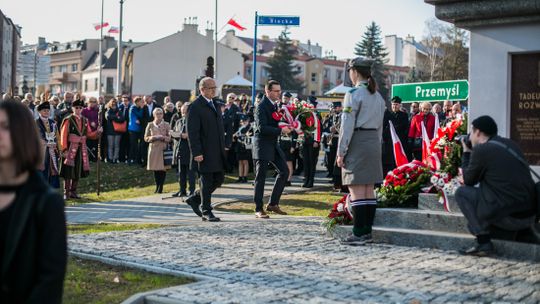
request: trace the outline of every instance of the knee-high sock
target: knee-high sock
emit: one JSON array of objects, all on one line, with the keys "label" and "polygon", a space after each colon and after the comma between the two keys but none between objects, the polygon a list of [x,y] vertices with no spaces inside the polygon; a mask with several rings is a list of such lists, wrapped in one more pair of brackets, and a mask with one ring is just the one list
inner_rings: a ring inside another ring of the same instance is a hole
[{"label": "knee-high sock", "polygon": [[369,217],[368,216],[369,211],[368,210],[368,200],[362,199],[357,200],[350,202],[353,215],[353,234],[357,236],[361,236],[370,232],[368,221]]}]

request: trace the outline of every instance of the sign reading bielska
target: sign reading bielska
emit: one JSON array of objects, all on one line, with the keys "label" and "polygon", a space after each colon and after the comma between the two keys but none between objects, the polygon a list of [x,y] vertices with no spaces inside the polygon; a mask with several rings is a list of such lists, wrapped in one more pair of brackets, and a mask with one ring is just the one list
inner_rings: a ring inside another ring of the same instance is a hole
[{"label": "sign reading bielska", "polygon": [[453,80],[451,81],[427,82],[420,83],[392,84],[392,97],[399,96],[404,103],[421,102],[426,101],[430,102],[439,101],[452,100],[450,101],[465,100],[469,98],[469,85],[467,80]]},{"label": "sign reading bielska", "polygon": [[277,16],[263,15],[259,15],[258,18],[258,25],[277,26],[299,26],[300,24],[300,17],[298,16]]}]

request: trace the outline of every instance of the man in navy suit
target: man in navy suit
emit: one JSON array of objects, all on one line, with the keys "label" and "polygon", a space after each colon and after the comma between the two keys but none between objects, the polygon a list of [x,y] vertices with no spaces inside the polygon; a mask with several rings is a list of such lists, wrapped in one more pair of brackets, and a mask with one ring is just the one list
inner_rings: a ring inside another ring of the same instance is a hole
[{"label": "man in navy suit", "polygon": [[190,196],[186,201],[197,214],[196,207],[202,202],[202,219],[212,222],[217,222],[221,220],[212,213],[211,198],[211,194],[224,182],[224,167],[226,163],[224,129],[222,115],[219,104],[213,100],[216,90],[216,85],[215,80],[209,77],[204,77],[199,84],[199,88],[201,93],[188,109],[187,122],[188,139],[192,158],[196,162],[192,164],[199,173],[200,177],[200,193]]},{"label": "man in navy suit", "polygon": [[279,208],[279,201],[288,178],[289,173],[284,154],[278,144],[278,137],[282,134],[288,134],[292,131],[289,127],[279,128],[278,121],[272,114],[278,111],[278,106],[281,95],[281,88],[279,82],[271,80],[265,85],[265,95],[262,100],[257,106],[255,110],[254,119],[253,157],[255,161],[256,172],[254,196],[254,200],[256,205],[256,212],[255,214],[257,218],[269,218],[263,207],[263,196],[267,170],[270,162],[278,172],[274,185],[270,199],[266,207],[266,211],[284,215],[287,214]]}]

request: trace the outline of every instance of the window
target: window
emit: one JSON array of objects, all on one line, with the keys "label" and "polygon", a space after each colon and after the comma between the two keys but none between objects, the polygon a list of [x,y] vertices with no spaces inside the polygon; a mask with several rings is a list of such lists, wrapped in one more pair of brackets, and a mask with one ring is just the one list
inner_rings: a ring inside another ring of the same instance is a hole
[{"label": "window", "polygon": [[94,81],[94,90],[96,91],[100,90],[98,88],[98,78],[95,78]]},{"label": "window", "polygon": [[341,70],[336,70],[336,76],[337,80],[342,80],[343,75],[343,71]]},{"label": "window", "polygon": [[317,80],[316,73],[311,73],[311,80],[312,82],[316,82]]},{"label": "window", "polygon": [[84,91],[88,91],[88,79],[85,79],[84,82]]},{"label": "window", "polygon": [[106,94],[113,94],[113,86],[114,78],[112,77],[107,77],[106,80]]},{"label": "window", "polygon": [[298,65],[296,67],[298,73],[302,73],[302,66]]},{"label": "window", "polygon": [[55,72],[55,67],[53,66],[50,67],[50,72],[51,74]]},{"label": "window", "polygon": [[311,94],[309,94],[315,96],[316,95],[316,91],[311,91]]},{"label": "window", "polygon": [[330,69],[326,68],[324,70],[324,79],[328,79],[330,76]]},{"label": "window", "polygon": [[67,65],[60,65],[59,67],[59,71],[62,72],[67,72]]},{"label": "window", "polygon": [[71,71],[73,72],[77,72],[78,70],[78,64],[72,64],[71,67]]}]

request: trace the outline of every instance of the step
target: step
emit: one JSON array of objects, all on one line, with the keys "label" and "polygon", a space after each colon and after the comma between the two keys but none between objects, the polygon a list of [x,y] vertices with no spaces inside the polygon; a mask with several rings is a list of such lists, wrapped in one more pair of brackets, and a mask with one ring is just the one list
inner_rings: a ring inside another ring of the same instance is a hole
[{"label": "step", "polygon": [[374,222],[374,226],[397,228],[416,229],[438,231],[461,233],[468,233],[467,222],[463,215],[455,213],[451,213],[444,211],[422,210],[417,209],[395,208],[378,208]]},{"label": "step", "polygon": [[[374,226],[372,234],[375,242],[393,244],[393,245],[424,248],[429,248],[453,251],[469,247],[475,244],[475,239],[471,234],[411,229],[383,227],[378,227]],[[496,252],[496,256],[503,257],[515,260],[525,260],[529,261],[540,262],[540,245],[535,244],[498,240],[493,240]],[[352,226],[337,226],[331,234],[336,238],[342,238],[352,232]]]},{"label": "step", "polygon": [[[437,194],[431,193],[420,193],[418,199],[418,209],[424,210],[445,211],[443,205],[439,202],[439,198]],[[452,196],[448,196],[448,200],[451,213],[456,213],[461,214],[459,207],[456,200],[455,201],[455,196],[451,195]]]}]

